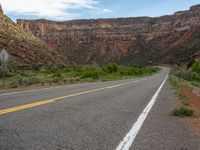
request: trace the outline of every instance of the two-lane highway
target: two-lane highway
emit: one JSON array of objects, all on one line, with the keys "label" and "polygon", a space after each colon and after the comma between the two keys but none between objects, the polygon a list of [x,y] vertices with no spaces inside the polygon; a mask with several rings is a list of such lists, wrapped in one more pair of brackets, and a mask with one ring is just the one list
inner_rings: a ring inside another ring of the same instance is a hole
[{"label": "two-lane highway", "polygon": [[36,90],[3,94],[0,94],[0,150],[66,150],[70,149],[77,150],[126,150],[131,149],[144,150],[154,150],[158,149],[167,150],[179,149],[196,150],[200,149],[198,138],[194,134],[191,127],[182,119],[169,116],[170,111],[178,105],[173,93],[168,84],[167,80],[168,69],[164,68],[162,71],[152,76],[141,78],[116,81],[90,83]]}]

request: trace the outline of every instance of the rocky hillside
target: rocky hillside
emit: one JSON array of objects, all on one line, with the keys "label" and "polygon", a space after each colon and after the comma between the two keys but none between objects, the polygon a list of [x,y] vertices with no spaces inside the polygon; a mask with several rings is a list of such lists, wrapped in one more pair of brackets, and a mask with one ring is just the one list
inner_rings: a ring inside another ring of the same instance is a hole
[{"label": "rocky hillside", "polygon": [[57,22],[45,20],[18,20],[17,22],[20,26],[46,43],[50,47],[64,54],[67,59],[78,64],[85,64],[93,62],[100,64],[111,62],[116,62],[133,65],[143,65],[166,64],[177,64],[188,63],[194,60],[199,60],[200,42],[200,5],[192,6],[190,10],[178,12],[172,15],[153,18],[148,17],[130,18],[107,19],[87,20],[77,20],[73,21]]},{"label": "rocky hillside", "polygon": [[12,68],[15,67],[20,68],[37,66],[40,67],[58,67],[66,65],[66,64],[63,60],[63,59],[56,51],[49,49],[49,47],[31,34],[26,32],[19,26],[13,22],[6,16],[4,15],[0,4],[0,49],[1,49],[5,48],[11,56],[9,60],[9,64],[13,66]]}]

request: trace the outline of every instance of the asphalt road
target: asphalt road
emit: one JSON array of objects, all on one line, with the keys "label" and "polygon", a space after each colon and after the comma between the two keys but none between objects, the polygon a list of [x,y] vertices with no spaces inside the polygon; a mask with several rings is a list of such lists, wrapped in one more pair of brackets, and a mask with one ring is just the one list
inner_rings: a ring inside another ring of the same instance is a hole
[{"label": "asphalt road", "polygon": [[165,80],[169,69],[165,68],[162,71],[152,76],[142,78],[117,81],[91,83],[74,85],[55,88],[37,90],[5,94],[0,94],[0,150],[116,150],[178,150],[200,150],[200,143],[198,138],[195,134],[191,127],[184,119],[173,117],[169,115],[170,111],[177,107],[179,103],[173,93],[174,92],[170,87],[168,81]]}]

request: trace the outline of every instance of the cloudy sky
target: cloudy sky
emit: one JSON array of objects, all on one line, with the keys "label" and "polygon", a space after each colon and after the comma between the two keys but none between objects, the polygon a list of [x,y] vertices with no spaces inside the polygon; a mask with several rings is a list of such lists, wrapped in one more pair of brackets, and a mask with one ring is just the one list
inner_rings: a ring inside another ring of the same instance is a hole
[{"label": "cloudy sky", "polygon": [[184,10],[189,9],[189,7],[196,4],[200,4],[200,0],[0,0],[5,13],[14,20],[19,19],[17,18],[24,19],[35,19],[42,18],[54,20],[67,20],[78,19],[99,18],[109,18],[137,16],[158,16],[170,14],[180,10]]}]

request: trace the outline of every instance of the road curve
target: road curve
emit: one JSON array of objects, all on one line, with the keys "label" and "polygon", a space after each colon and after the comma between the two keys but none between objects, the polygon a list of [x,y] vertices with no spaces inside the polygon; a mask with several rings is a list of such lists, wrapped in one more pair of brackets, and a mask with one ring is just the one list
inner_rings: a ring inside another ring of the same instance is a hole
[{"label": "road curve", "polygon": [[62,87],[3,94],[0,94],[0,150],[91,150],[181,150],[200,150],[199,138],[196,136],[188,123],[184,119],[173,117],[169,115],[170,111],[177,107],[179,104],[170,87],[167,81],[165,82],[168,72],[168,68],[164,68],[158,73],[151,76],[141,78],[104,82],[99,82],[66,86]]}]

